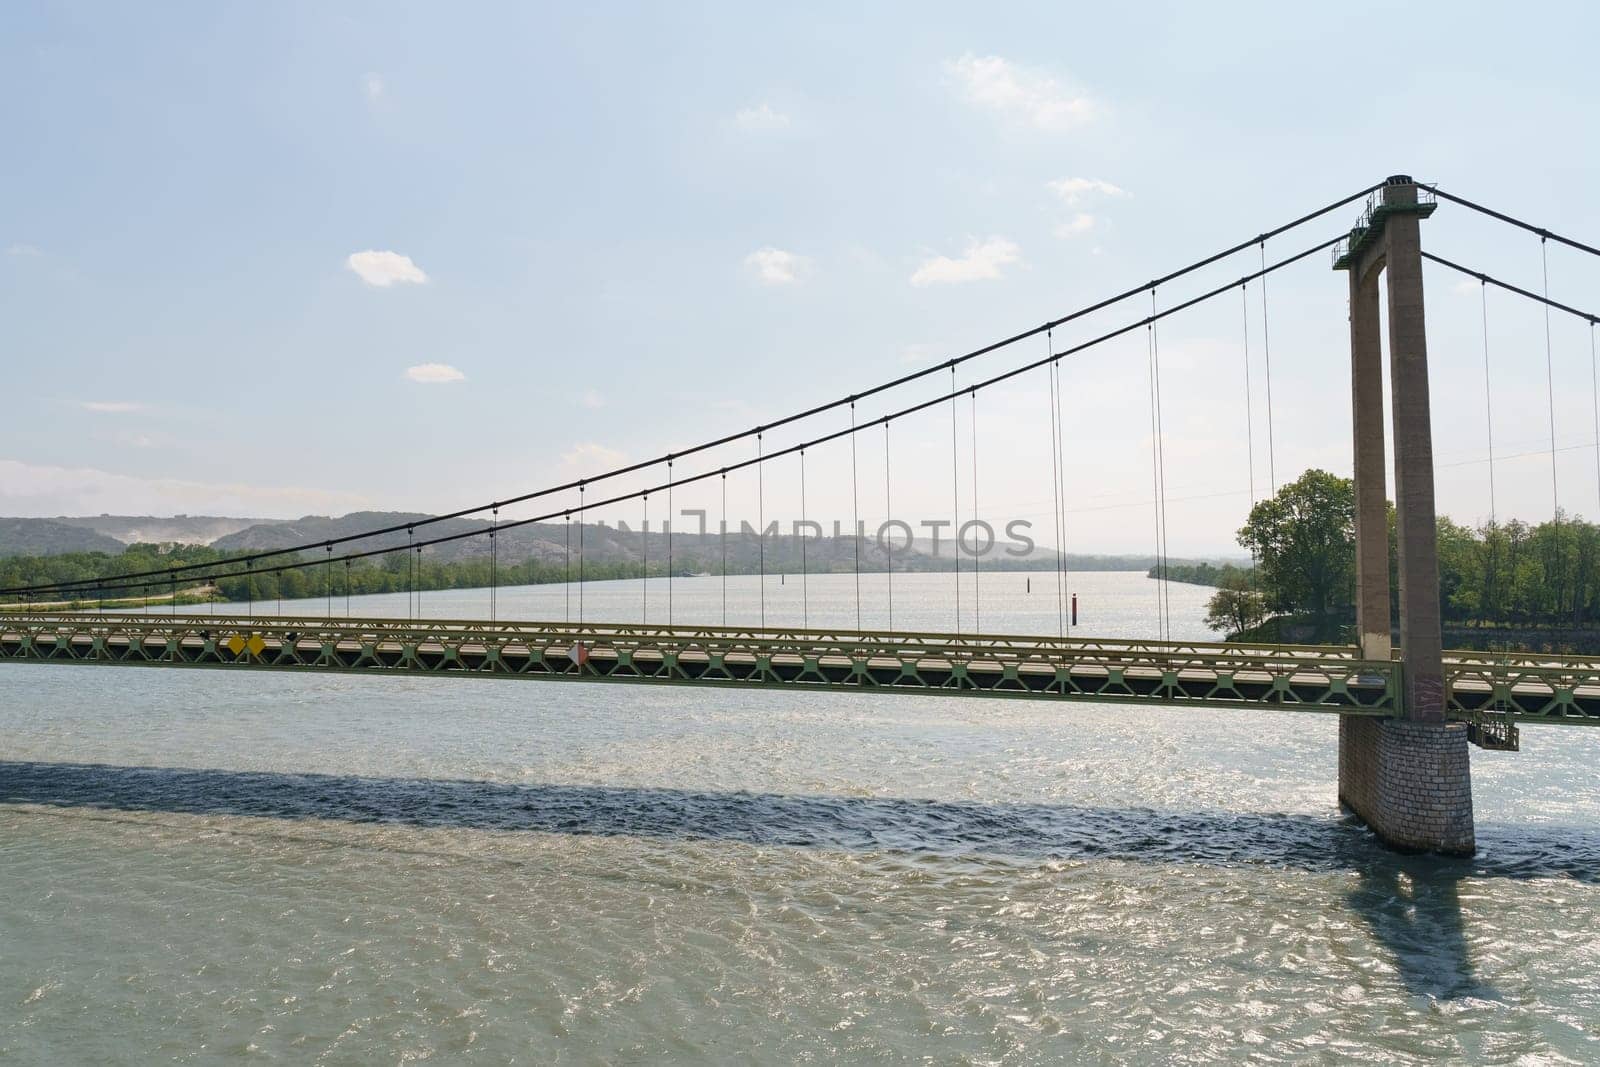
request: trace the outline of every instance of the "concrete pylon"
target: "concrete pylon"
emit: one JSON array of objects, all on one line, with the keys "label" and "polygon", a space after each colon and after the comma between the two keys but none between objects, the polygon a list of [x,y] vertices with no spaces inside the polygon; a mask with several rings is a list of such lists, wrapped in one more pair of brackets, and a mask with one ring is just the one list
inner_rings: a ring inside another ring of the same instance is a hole
[{"label": "concrete pylon", "polygon": [[1357,632],[1363,659],[1390,660],[1390,600],[1378,277],[1383,276],[1388,304],[1390,381],[1395,457],[1395,485],[1400,617],[1401,718],[1388,720],[1343,715],[1340,726],[1339,798],[1386,842],[1399,848],[1469,855],[1475,850],[1467,725],[1446,721],[1420,227],[1434,207],[1431,197],[1422,200],[1410,176],[1390,177],[1335,262],[1349,272],[1357,558]]}]

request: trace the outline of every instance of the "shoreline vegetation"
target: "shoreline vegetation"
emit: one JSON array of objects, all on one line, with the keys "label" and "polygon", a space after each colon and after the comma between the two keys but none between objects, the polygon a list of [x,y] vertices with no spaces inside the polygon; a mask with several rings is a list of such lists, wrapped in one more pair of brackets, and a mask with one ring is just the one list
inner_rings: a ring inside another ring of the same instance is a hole
[{"label": "shoreline vegetation", "polygon": [[[1446,645],[1466,649],[1600,654],[1600,525],[1563,514],[1541,523],[1489,522],[1472,529],[1441,515],[1437,520],[1441,614]],[[1313,469],[1254,507],[1237,540],[1258,562],[1251,567],[1172,563],[1164,570],[1168,580],[1215,587],[1206,622],[1227,639],[1284,643],[1354,643],[1354,482]],[[1389,508],[1391,630],[1398,615],[1398,582],[1393,507]],[[1163,572],[1153,565],[1147,575],[1155,579]]]},{"label": "shoreline vegetation", "polygon": [[[329,566],[320,550],[307,551],[291,570],[225,577],[213,583],[178,576],[172,585],[157,578],[119,584],[118,576],[196,565],[223,564],[265,546],[224,550],[209,546],[134,543],[116,554],[98,551],[0,557],[0,589],[105,578],[103,593],[36,601],[0,597],[0,610],[60,611],[204,604],[341,596],[513,586],[596,581],[667,577],[666,540],[653,533],[646,542],[614,527],[584,524],[589,553],[580,566],[575,525],[568,544],[559,539],[542,542],[540,558],[507,559],[504,551],[494,566],[487,554],[448,558],[426,550],[420,554],[405,551]],[[852,538],[822,538],[808,541],[806,557],[793,536],[768,537],[763,561],[756,541],[729,533],[726,573],[730,575],[782,575],[850,573],[856,568]],[[677,539],[670,572],[679,579],[723,572],[722,545],[717,537],[684,534]],[[1053,551],[1037,549],[1028,557],[1009,556],[998,547],[979,562],[986,571],[1052,572],[1062,563]],[[1069,571],[1143,571],[1155,562],[1149,555],[1067,555],[1064,564]],[[897,547],[892,558],[896,573],[950,571],[955,565],[952,557]],[[864,540],[860,558],[861,573],[881,573],[888,569],[888,556],[869,540]],[[340,551],[364,551],[372,546],[356,541]],[[280,567],[285,560],[263,561],[263,569]],[[963,569],[973,565],[970,555],[961,561]]]}]

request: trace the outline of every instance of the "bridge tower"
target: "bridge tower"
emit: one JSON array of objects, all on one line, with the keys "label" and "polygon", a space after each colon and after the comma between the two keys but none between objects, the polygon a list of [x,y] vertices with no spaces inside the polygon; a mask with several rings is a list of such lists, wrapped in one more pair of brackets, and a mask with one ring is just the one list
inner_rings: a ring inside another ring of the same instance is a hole
[{"label": "bridge tower", "polygon": [[1339,739],[1339,799],[1388,843],[1399,848],[1467,855],[1475,850],[1467,725],[1446,721],[1420,225],[1436,208],[1431,192],[1420,190],[1410,176],[1389,177],[1336,255],[1335,268],[1348,272],[1351,337],[1357,577],[1357,634],[1363,658],[1391,659],[1389,538],[1385,478],[1385,444],[1379,293],[1380,275],[1386,286],[1393,437],[1400,655],[1403,677],[1402,716],[1394,720],[1341,716]]}]

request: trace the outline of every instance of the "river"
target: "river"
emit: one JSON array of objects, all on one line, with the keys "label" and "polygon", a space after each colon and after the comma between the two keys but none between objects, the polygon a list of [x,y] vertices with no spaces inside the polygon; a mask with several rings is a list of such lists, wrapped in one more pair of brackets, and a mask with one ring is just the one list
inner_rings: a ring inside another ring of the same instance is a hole
[{"label": "river", "polygon": [[[1600,730],[1526,727],[1521,754],[1472,752],[1480,854],[1467,862],[1400,856],[1381,848],[1334,804],[1337,719],[1319,714],[1149,709],[901,694],[752,692],[528,682],[0,665],[0,1063],[794,1063],[843,1059],[889,1063],[1425,1062],[1580,1064],[1600,1059]],[[1157,636],[1157,586],[1139,573],[1073,574],[1082,635]],[[963,626],[1054,634],[1060,615],[1051,574],[983,573],[978,621],[966,575]],[[853,576],[766,581],[768,623],[854,624]],[[895,625],[945,630],[955,625],[950,575],[894,575]],[[502,618],[578,617],[578,591],[549,586],[499,591]],[[639,582],[606,582],[581,590],[587,619],[638,619],[645,605]],[[720,622],[723,584],[717,577],[673,582],[674,619]],[[1205,589],[1171,586],[1173,636],[1202,639]],[[483,590],[424,593],[425,616],[474,618],[489,610]],[[762,612],[758,578],[728,579],[728,621],[755,622]],[[886,576],[863,576],[864,624],[886,625]],[[406,614],[405,594],[353,600],[354,615]],[[649,618],[666,620],[667,582],[649,586]],[[322,599],[284,610],[329,611]]]}]

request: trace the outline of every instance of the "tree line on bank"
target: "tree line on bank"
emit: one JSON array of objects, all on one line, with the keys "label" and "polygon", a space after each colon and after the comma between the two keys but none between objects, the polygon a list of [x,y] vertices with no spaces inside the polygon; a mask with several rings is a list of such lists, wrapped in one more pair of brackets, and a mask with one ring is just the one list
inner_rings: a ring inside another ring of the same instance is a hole
[{"label": "tree line on bank", "polygon": [[[306,552],[297,566],[279,571],[287,557],[262,562],[260,571],[211,580],[176,574],[169,580],[158,577],[118,583],[119,576],[199,565],[225,564],[249,553],[245,550],[225,551],[206,546],[134,544],[121,553],[87,552],[0,558],[0,589],[103,579],[101,588],[90,587],[64,596],[44,594],[31,600],[76,607],[137,605],[147,600],[197,603],[212,598],[241,602],[452,589],[556,583],[640,578],[647,570],[640,557],[618,559],[613,548],[608,559],[580,558],[578,553],[492,564],[488,556],[442,559],[429,552],[398,551],[346,563],[336,559],[330,567],[319,550]],[[743,538],[729,537],[726,562],[715,537],[683,536],[673,557],[671,571],[678,577],[725,572],[732,575],[800,573],[803,565],[813,574],[850,572],[854,565],[834,541],[850,542],[850,538],[819,541],[832,555],[803,562],[793,537],[771,537],[765,561]],[[1134,569],[1149,565],[1149,557],[1067,557],[1069,569]],[[918,553],[895,554],[895,570],[944,569],[954,564]],[[864,537],[860,563],[863,572],[882,572],[889,564],[881,546]],[[1005,560],[1006,570],[1055,570],[1056,558],[1040,555],[1034,558]],[[651,544],[647,575],[662,578],[669,573],[663,545]],[[0,602],[26,603],[23,598],[0,595]]]},{"label": "tree line on bank", "polygon": [[[1215,568],[1217,590],[1209,604],[1207,623],[1232,637],[1348,641],[1354,625],[1355,563],[1355,501],[1353,480],[1311,469],[1270,498],[1256,503],[1237,539],[1256,561],[1254,568]],[[1541,523],[1489,522],[1472,529],[1443,516],[1437,518],[1441,612],[1445,624],[1463,630],[1515,629],[1593,631],[1600,627],[1600,525],[1563,515]],[[1391,614],[1398,614],[1394,508],[1388,508]]]},{"label": "tree line on bank", "polygon": [[[308,558],[290,569],[276,571],[286,560],[263,562],[263,572],[238,574],[206,581],[176,573],[170,581],[153,577],[120,584],[120,576],[201,564],[224,564],[244,553],[227,553],[205,546],[163,546],[136,543],[117,556],[100,552],[0,558],[0,588],[103,579],[103,589],[80,590],[72,595],[73,606],[91,605],[100,599],[122,602],[177,597],[184,603],[211,597],[235,601],[289,599],[486,587],[495,582],[503,586],[577,581],[581,573],[578,558],[553,562],[531,559],[494,565],[487,557],[445,561],[404,551],[348,562]],[[639,578],[644,570],[640,561],[584,561],[581,570],[584,580]],[[680,576],[703,571],[707,561],[681,556],[674,560],[673,571]],[[666,561],[649,561],[649,576],[664,577],[667,573]],[[730,560],[729,574],[753,573],[755,568]]]}]

